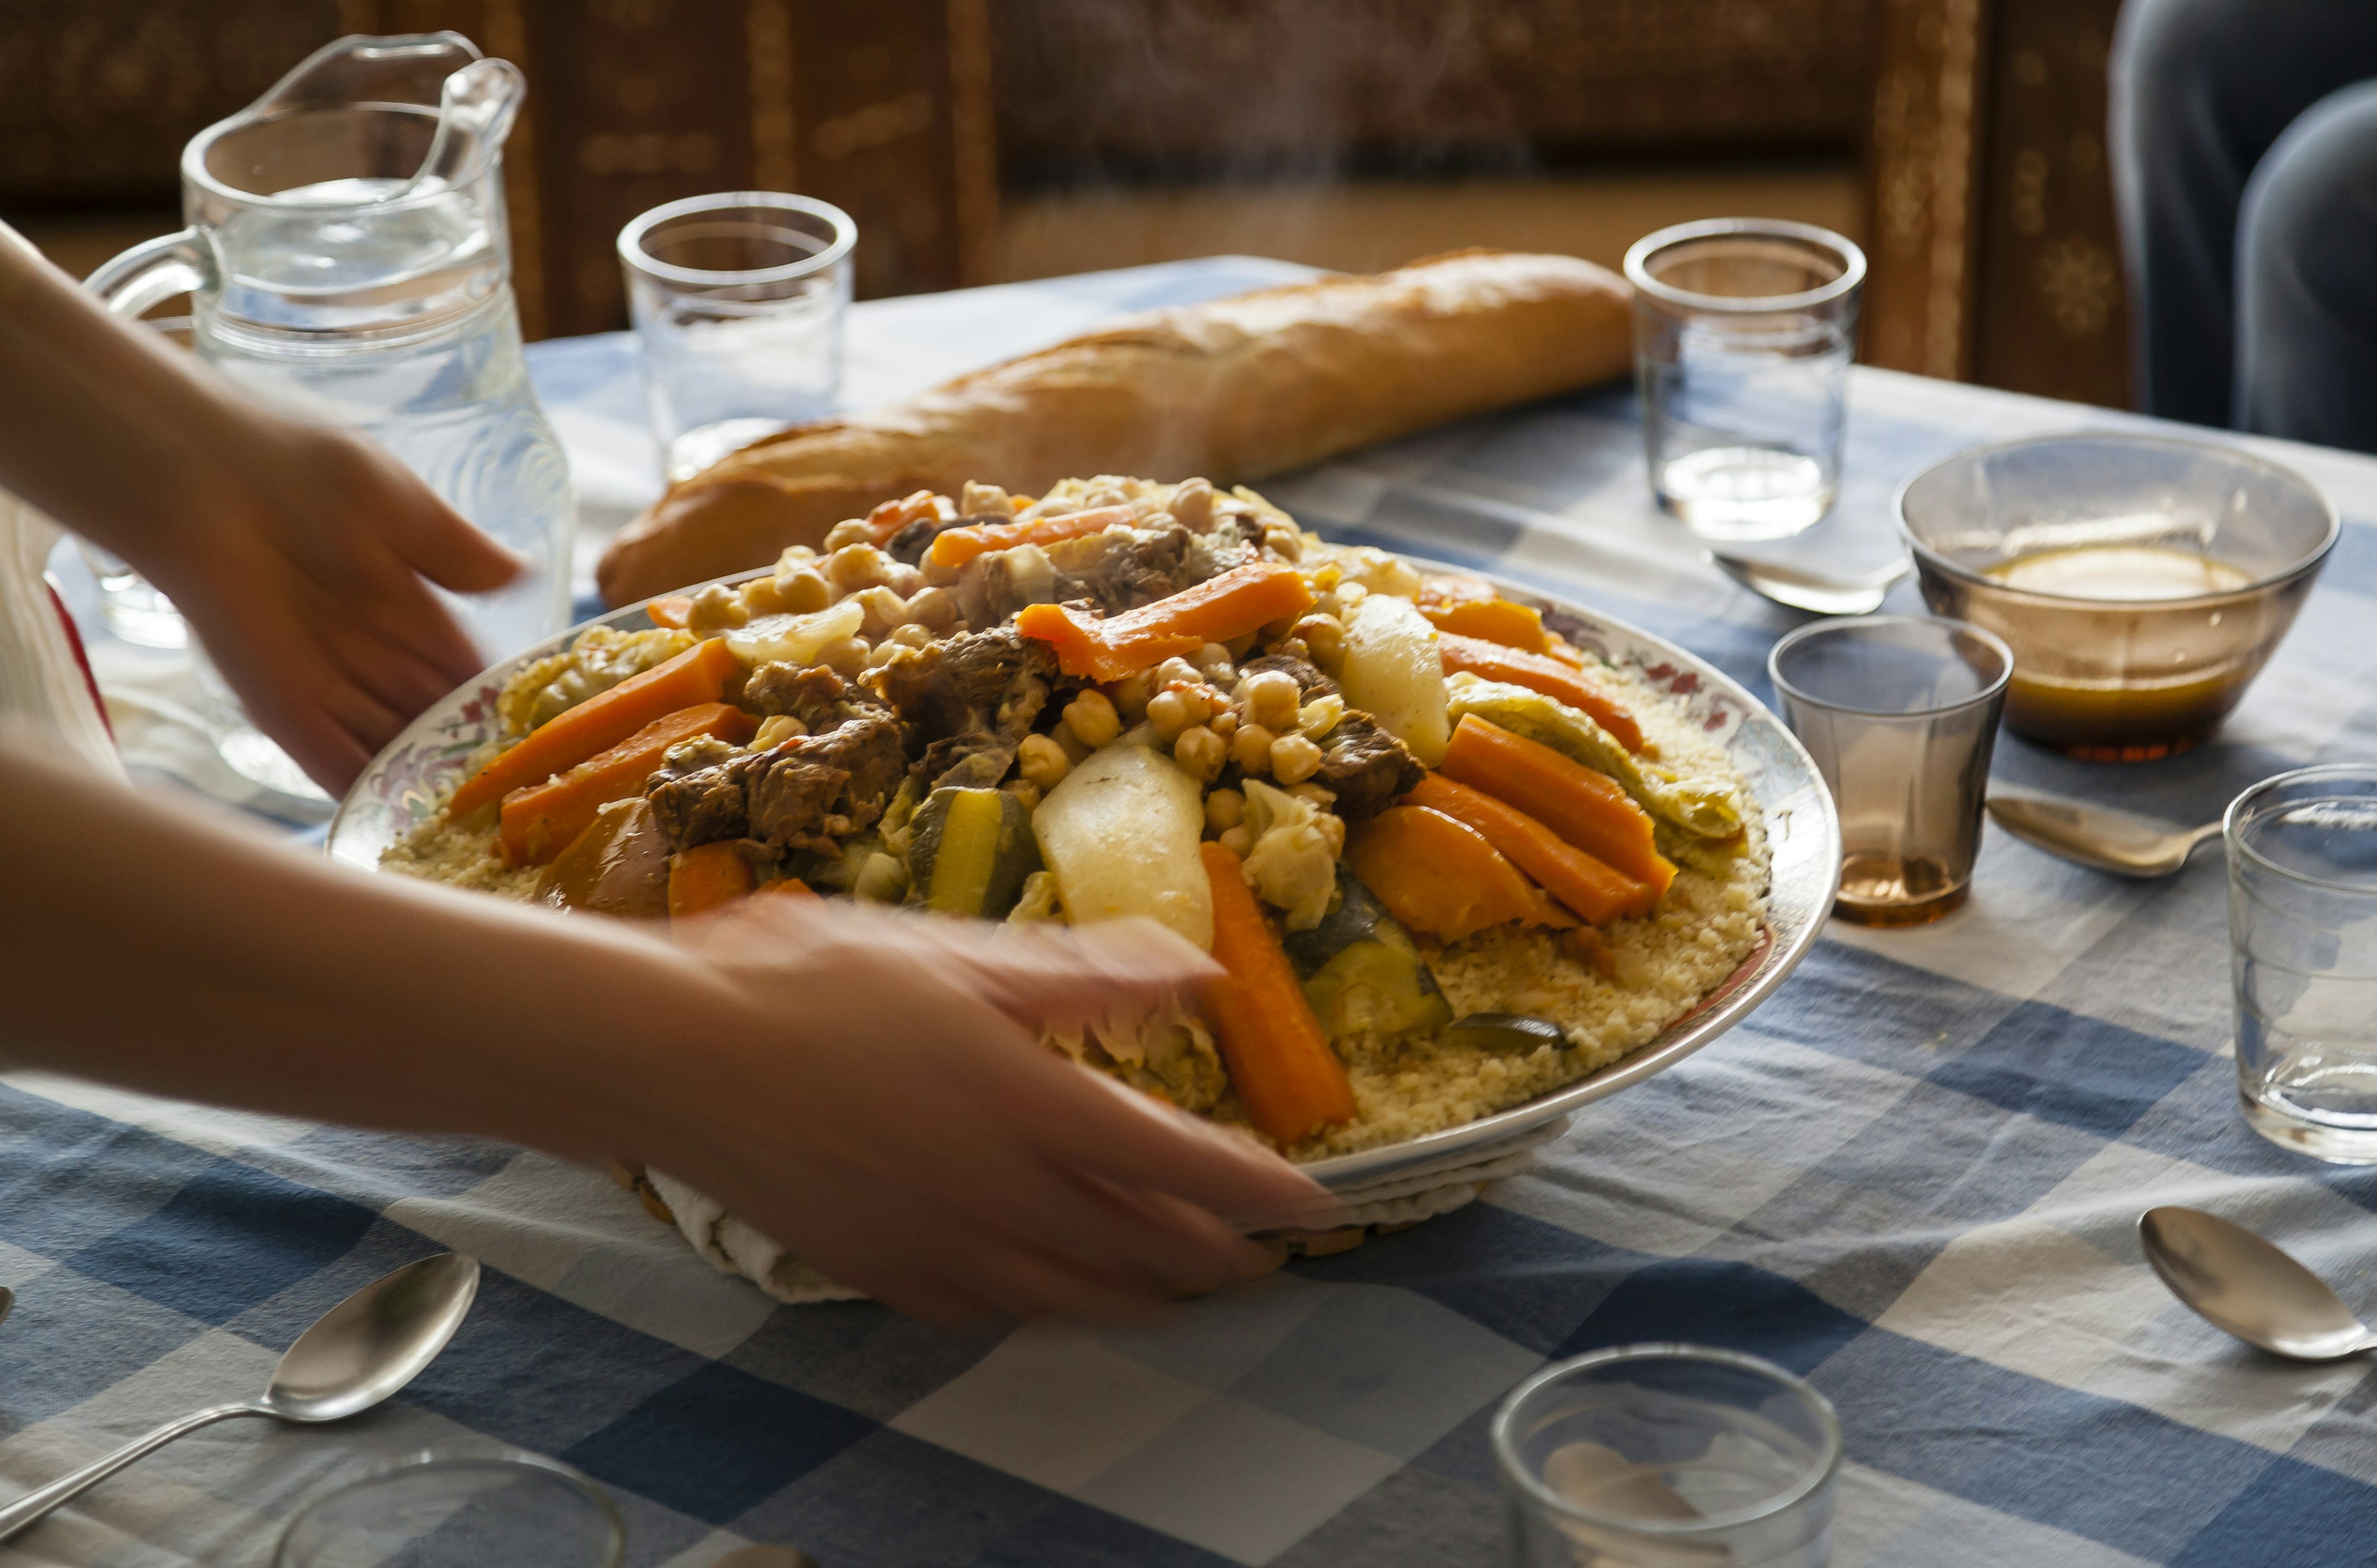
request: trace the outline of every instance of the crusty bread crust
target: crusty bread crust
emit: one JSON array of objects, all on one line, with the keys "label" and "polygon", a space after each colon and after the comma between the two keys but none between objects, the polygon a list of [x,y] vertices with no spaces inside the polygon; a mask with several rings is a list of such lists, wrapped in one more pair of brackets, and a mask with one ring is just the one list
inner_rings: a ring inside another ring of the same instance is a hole
[{"label": "crusty bread crust", "polygon": [[804,424],[740,449],[671,490],[609,544],[597,573],[603,595],[614,606],[769,562],[789,545],[818,545],[834,523],[919,488],[954,494],[970,478],[1033,495],[1069,474],[1128,473],[1160,479],[1253,480],[1439,424],[1613,377],[1630,363],[1630,309],[1627,286],[1606,269],[1570,257],[1471,250],[1422,260],[1382,275],[1334,277],[1147,314],[968,376],[875,413]]}]

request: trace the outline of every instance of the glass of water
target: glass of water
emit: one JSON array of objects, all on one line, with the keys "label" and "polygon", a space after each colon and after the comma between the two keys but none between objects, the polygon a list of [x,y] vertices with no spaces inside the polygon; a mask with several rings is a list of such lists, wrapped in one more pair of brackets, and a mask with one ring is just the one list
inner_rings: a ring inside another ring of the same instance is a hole
[{"label": "glass of water", "polygon": [[525,1452],[505,1450],[488,1453],[424,1453],[345,1485],[310,1502],[286,1527],[274,1558],[275,1568],[619,1568],[626,1546],[625,1522],[610,1498],[588,1478],[566,1465]]},{"label": "glass of water", "polygon": [[1496,1416],[1490,1435],[1508,1501],[1514,1563],[1528,1568],[1820,1568],[1829,1562],[1834,1480],[1843,1452],[1841,1429],[1830,1403],[1806,1382],[1761,1358],[1678,1343],[1607,1348],[1547,1368],[1512,1392]]},{"label": "glass of water", "polygon": [[2254,1130],[2281,1145],[2337,1164],[2377,1164],[2377,766],[2343,763],[2280,774],[2244,792],[2229,807],[2224,824],[2228,876],[2237,1058],[2242,1113]]},{"label": "glass of water", "polygon": [[671,483],[699,471],[728,452],[793,424],[830,414],[841,388],[843,319],[851,298],[855,222],[838,208],[808,197],[764,191],[694,197],[654,208],[627,224],[617,240],[636,331],[639,341],[651,425]]},{"label": "glass of water", "polygon": [[1981,836],[1987,782],[1998,724],[2013,665],[2013,652],[1994,633],[1958,621],[1879,615],[1816,621],[1781,639],[1770,653],[1768,671],[1790,727],[1805,745],[1834,797],[1840,819],[1844,861],[1834,915],[1864,925],[1912,925],[1942,917],[1965,903]]},{"label": "glass of water", "polygon": [[1777,221],[1725,219],[1677,225],[1651,233],[1630,249],[1624,269],[1635,291],[1635,353],[1651,486],[1660,505],[1704,539],[1729,542],[1774,539],[1801,533],[1831,507],[1838,485],[1847,368],[1854,353],[1865,257],[1850,240],[1816,226]]}]

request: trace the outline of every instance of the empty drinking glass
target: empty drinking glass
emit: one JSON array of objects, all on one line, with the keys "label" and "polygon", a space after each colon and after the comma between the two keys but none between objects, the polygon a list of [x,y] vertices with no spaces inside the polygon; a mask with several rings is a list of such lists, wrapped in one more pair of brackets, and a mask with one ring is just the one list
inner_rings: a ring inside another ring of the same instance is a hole
[{"label": "empty drinking glass", "polygon": [[1789,725],[1807,748],[1835,799],[1841,822],[1844,869],[1834,914],[1863,924],[1906,925],[1940,918],[1965,903],[1979,841],[1994,737],[2013,662],[2009,647],[1993,633],[1956,621],[1884,615],[1816,621],[1783,638],[1770,652],[1769,672]]},{"label": "empty drinking glass", "polygon": [[843,319],[851,296],[855,223],[839,208],[804,197],[744,191],[686,198],[648,210],[623,229],[617,242],[642,360],[651,425],[670,482],[697,473],[728,452],[785,426],[830,413],[841,386]]},{"label": "empty drinking glass", "polygon": [[531,1454],[507,1450],[489,1454],[423,1454],[342,1487],[309,1503],[286,1527],[274,1560],[275,1568],[617,1568],[625,1550],[625,1526],[616,1507],[593,1481],[566,1465]]},{"label": "empty drinking glass", "polygon": [[1802,1380],[1756,1356],[1682,1344],[1647,1344],[1600,1350],[1547,1369],[1511,1393],[1495,1418],[1490,1438],[1503,1478],[1516,1565],[1532,1568],[1822,1568],[1829,1559],[1834,1479],[1842,1454],[1842,1432],[1829,1401]]},{"label": "empty drinking glass", "polygon": [[1838,485],[1847,368],[1854,351],[1865,257],[1855,243],[1819,227],[1778,221],[1727,219],[1680,224],[1656,232],[1633,245],[1623,265],[1635,292],[1635,354],[1651,487],[1660,504],[1702,537],[1721,541],[1771,540],[1802,532],[1828,510]]},{"label": "empty drinking glass", "polygon": [[2224,823],[2228,861],[2237,1056],[2241,1106],[2248,1124],[2276,1143],[2335,1163],[2377,1164],[2377,765],[2346,764],[2309,768],[2279,775],[2246,790],[2230,806]]}]

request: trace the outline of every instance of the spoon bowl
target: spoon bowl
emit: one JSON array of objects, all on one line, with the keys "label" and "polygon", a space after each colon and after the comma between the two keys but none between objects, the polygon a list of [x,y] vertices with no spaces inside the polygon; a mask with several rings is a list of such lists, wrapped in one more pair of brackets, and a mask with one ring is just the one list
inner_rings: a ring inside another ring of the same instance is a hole
[{"label": "spoon bowl", "polygon": [[2146,880],[2172,876],[2183,869],[2195,849],[2221,833],[2220,821],[2191,829],[2175,828],[2167,822],[2123,810],[2053,797],[1992,790],[1986,803],[1991,819],[2014,836],[2048,853],[2109,874]]},{"label": "spoon bowl", "polygon": [[371,1407],[404,1387],[444,1350],[474,1300],[480,1270],[474,1259],[442,1253],[407,1265],[358,1290],[318,1318],[284,1353],[264,1394],[251,1401],[209,1407],[165,1424],[85,1467],[0,1508],[0,1541],[7,1540],[55,1509],[165,1443],[217,1421],[249,1415],[309,1424],[340,1419]]},{"label": "spoon bowl", "polygon": [[1712,552],[1705,558],[1732,580],[1760,596],[1785,606],[1824,616],[1858,616],[1869,614],[1879,608],[1892,587],[1913,569],[1911,559],[1903,556],[1888,566],[1848,577],[1834,577],[1780,563]]},{"label": "spoon bowl", "polygon": [[2361,1323],[2326,1284],[2291,1256],[2255,1233],[2201,1210],[2163,1205],[2147,1211],[2139,1220],[2140,1241],[2149,1264],[2180,1301],[2216,1326],[2251,1345],[2289,1359],[2320,1361],[2340,1359],[2377,1347],[2377,1334]]}]

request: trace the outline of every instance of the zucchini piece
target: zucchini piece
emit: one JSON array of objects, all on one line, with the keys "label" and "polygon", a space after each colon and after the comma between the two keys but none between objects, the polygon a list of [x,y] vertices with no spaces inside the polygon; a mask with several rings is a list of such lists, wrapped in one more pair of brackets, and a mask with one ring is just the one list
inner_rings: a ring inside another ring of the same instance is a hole
[{"label": "zucchini piece", "polygon": [[1569,1047],[1565,1031],[1551,1022],[1533,1015],[1490,1012],[1466,1014],[1443,1032],[1446,1042],[1464,1044],[1495,1052],[1532,1052],[1547,1045],[1559,1051]]},{"label": "zucchini piece", "polygon": [[911,819],[909,850],[910,900],[935,913],[991,919],[1002,919],[1018,901],[1028,875],[1043,868],[1028,809],[1013,793],[993,788],[949,787],[935,790]]},{"label": "zucchini piece", "polygon": [[1282,943],[1302,979],[1306,997],[1331,1039],[1359,1033],[1392,1035],[1430,1031],[1451,1022],[1451,1009],[1412,939],[1366,886],[1340,866],[1337,905],[1311,931],[1287,931]]}]

